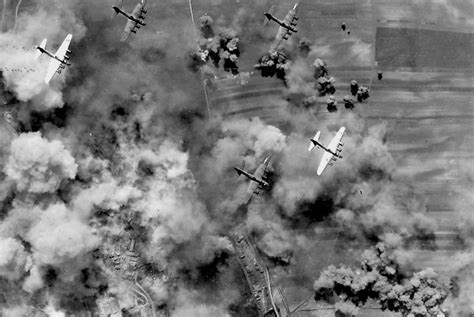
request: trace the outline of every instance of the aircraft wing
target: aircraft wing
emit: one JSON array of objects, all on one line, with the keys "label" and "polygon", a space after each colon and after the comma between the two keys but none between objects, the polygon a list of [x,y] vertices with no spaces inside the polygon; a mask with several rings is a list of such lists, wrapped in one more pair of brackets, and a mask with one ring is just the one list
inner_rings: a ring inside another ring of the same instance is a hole
[{"label": "aircraft wing", "polygon": [[292,32],[296,32],[297,30],[296,28],[298,19],[296,15],[298,4],[295,4],[295,5],[288,13],[285,17],[283,22],[288,26],[289,26],[295,30],[292,30],[285,28],[286,32],[284,35],[284,39],[288,39]]},{"label": "aircraft wing", "polygon": [[61,64],[62,63],[55,59],[51,59],[49,64],[45,78],[45,83],[48,84],[59,68]]},{"label": "aircraft wing", "polygon": [[246,204],[254,194],[258,194],[259,184],[255,182],[251,181],[250,181],[248,186],[246,195],[244,201]]},{"label": "aircraft wing", "polygon": [[[121,38],[121,42],[125,42],[128,38],[131,32],[135,32],[139,27],[137,22],[133,20],[129,19],[125,27]],[[138,3],[135,7],[133,11],[131,12],[130,16],[137,20],[142,20],[145,18],[142,14],[144,10],[143,11],[144,4],[142,3]]]},{"label": "aircraft wing", "polygon": [[320,163],[317,170],[317,174],[318,176],[321,175],[331,160],[333,156],[331,153],[325,151],[323,155]]},{"label": "aircraft wing", "polygon": [[130,15],[134,18],[138,20],[141,20],[140,14],[141,16],[142,10],[144,5],[142,3],[138,3],[133,10]]},{"label": "aircraft wing", "polygon": [[339,144],[343,137],[345,131],[345,127],[341,127],[334,138],[331,141],[328,146],[328,149],[334,152],[336,152]]},{"label": "aircraft wing", "polygon": [[265,161],[258,166],[254,173],[254,176],[257,178],[261,179],[263,177],[266,170],[268,164],[268,160],[266,158]]},{"label": "aircraft wing", "polygon": [[276,35],[273,43],[271,47],[271,50],[276,50],[280,45],[283,40],[285,33],[286,35],[287,29],[285,28],[280,26]]},{"label": "aircraft wing", "polygon": [[[252,181],[250,181],[248,186],[246,200],[245,198],[245,202],[248,202],[253,195],[259,193],[259,189],[263,188],[262,187],[259,183]],[[257,168],[253,174],[256,178],[261,179],[262,179],[266,171],[269,161],[270,157],[269,156],[265,158],[265,159]]]},{"label": "aircraft wing", "polygon": [[72,39],[72,34],[68,34],[63,42],[55,54],[55,56],[59,58],[60,60],[64,60],[64,56],[65,57],[69,46]]},{"label": "aircraft wing", "polygon": [[284,19],[284,23],[289,26],[291,26],[294,28],[296,28],[298,18],[296,16],[296,6],[295,8],[289,11],[287,15],[286,15]]},{"label": "aircraft wing", "polygon": [[[334,138],[332,139],[327,148],[331,151],[335,153],[336,153],[338,146],[341,141],[345,131],[345,127],[341,127]],[[333,158],[333,154],[326,151],[325,151],[323,155],[320,163],[317,170],[317,175],[321,175],[329,163],[330,163]]]},{"label": "aircraft wing", "polygon": [[[280,45],[283,40],[288,40],[288,39],[293,33],[292,31],[282,26],[280,26],[278,30],[273,43],[271,47],[271,49],[276,50]],[[285,17],[285,23],[289,25],[291,25],[290,24],[286,22],[288,16],[288,14],[286,19]]]},{"label": "aircraft wing", "polygon": [[124,29],[123,34],[122,32],[121,42],[125,42],[128,38],[131,32],[135,27],[136,23],[134,21],[130,20],[128,20]]}]

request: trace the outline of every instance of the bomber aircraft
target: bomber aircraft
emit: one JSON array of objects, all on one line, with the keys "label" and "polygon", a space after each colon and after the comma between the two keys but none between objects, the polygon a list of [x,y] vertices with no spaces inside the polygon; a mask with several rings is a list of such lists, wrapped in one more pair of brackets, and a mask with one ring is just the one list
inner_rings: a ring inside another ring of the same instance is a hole
[{"label": "bomber aircraft", "polygon": [[298,18],[296,15],[298,6],[297,2],[292,9],[288,13],[285,17],[283,21],[273,16],[272,14],[274,7],[273,5],[269,11],[270,12],[264,12],[265,20],[264,24],[266,24],[271,20],[275,22],[280,25],[276,36],[273,44],[271,49],[276,50],[280,44],[284,40],[288,40],[292,33],[296,33],[297,31],[296,27]]},{"label": "bomber aircraft", "polygon": [[321,175],[327,166],[328,165],[332,166],[338,158],[343,158],[340,154],[343,146],[342,139],[345,131],[345,127],[341,127],[334,138],[330,142],[328,146],[326,147],[319,142],[319,138],[321,133],[319,130],[316,134],[310,141],[312,141],[307,151],[312,151],[316,147],[322,148],[325,152],[322,157],[321,161],[317,170],[317,175]]},{"label": "bomber aircraft", "polygon": [[269,164],[270,156],[267,156],[261,164],[257,168],[253,174],[250,173],[240,168],[236,167],[234,168],[237,172],[239,176],[243,175],[252,181],[249,184],[247,192],[248,196],[247,197],[246,202],[248,202],[253,194],[257,194],[259,191],[259,189],[268,188],[269,184],[263,177]]},{"label": "bomber aircraft", "polygon": [[56,73],[60,74],[63,69],[67,66],[72,65],[68,61],[70,58],[71,51],[68,48],[72,38],[72,34],[68,34],[63,42],[59,48],[54,54],[45,49],[46,45],[47,39],[44,39],[39,46],[35,46],[38,51],[35,54],[35,59],[38,59],[43,53],[47,55],[51,58],[47,71],[45,78],[45,83],[48,84],[52,78]]},{"label": "bomber aircraft", "polygon": [[136,33],[139,28],[146,25],[146,23],[144,23],[145,15],[148,11],[144,9],[146,0],[141,0],[141,2],[137,3],[135,7],[131,13],[126,12],[121,9],[122,5],[122,1],[120,0],[120,5],[112,7],[116,13],[115,16],[121,14],[127,18],[128,20],[124,30],[121,38],[121,42],[125,42],[128,38],[131,33]]}]

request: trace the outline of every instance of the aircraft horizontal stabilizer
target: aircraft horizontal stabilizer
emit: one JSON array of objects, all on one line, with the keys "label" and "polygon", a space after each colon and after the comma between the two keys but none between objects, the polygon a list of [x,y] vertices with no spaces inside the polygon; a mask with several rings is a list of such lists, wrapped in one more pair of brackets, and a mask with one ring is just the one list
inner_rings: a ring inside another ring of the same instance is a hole
[{"label": "aircraft horizontal stabilizer", "polygon": [[274,5],[268,10],[269,11],[264,13],[265,17],[263,24],[264,25],[268,24],[271,18],[271,17],[273,14],[275,6]]},{"label": "aircraft horizontal stabilizer", "polygon": [[320,132],[319,130],[315,135],[313,139],[311,139],[311,143],[308,149],[308,151],[312,151],[316,145],[315,142],[319,142]]},{"label": "aircraft horizontal stabilizer", "polygon": [[48,39],[44,39],[41,43],[37,48],[37,52],[36,50],[34,58],[37,59],[40,57],[43,52],[40,50],[42,49],[44,50],[46,46],[47,40]]},{"label": "aircraft horizontal stabilizer", "polygon": [[239,176],[243,174],[242,170],[239,168],[236,167],[234,168]]}]

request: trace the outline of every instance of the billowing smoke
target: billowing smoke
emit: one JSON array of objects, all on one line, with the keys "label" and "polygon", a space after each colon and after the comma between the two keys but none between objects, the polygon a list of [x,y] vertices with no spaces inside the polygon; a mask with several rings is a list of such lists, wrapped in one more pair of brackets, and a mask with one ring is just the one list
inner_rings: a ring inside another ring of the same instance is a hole
[{"label": "billowing smoke", "polygon": [[354,268],[344,266],[336,267],[332,265],[325,269],[314,283],[315,300],[324,300],[336,303],[336,310],[349,315],[356,315],[359,308],[373,301],[383,310],[388,310],[394,312],[399,312],[404,316],[445,316],[445,311],[443,304],[448,295],[447,286],[442,283],[436,273],[431,269],[427,269],[411,274],[404,273],[397,260],[393,250],[380,243],[373,248],[368,250],[363,253],[360,267]]},{"label": "billowing smoke", "polygon": [[200,17],[200,24],[201,38],[199,41],[199,47],[198,51],[194,52],[190,55],[191,60],[190,68],[195,71],[200,67],[206,64],[210,60],[217,69],[220,65],[220,61],[222,60],[224,71],[230,72],[235,75],[239,73],[237,63],[240,55],[239,42],[236,31],[226,28],[220,28],[216,36],[213,27],[213,19],[208,15],[206,14]]},{"label": "billowing smoke", "polygon": [[258,63],[254,67],[255,69],[260,71],[263,77],[271,77],[275,76],[279,79],[285,81],[286,72],[287,72],[291,64],[291,60],[287,56],[283,50],[277,50],[275,51],[271,51],[264,55],[259,58]]},{"label": "billowing smoke", "polygon": [[[44,78],[49,58],[42,56],[39,61],[34,60],[35,47],[44,38],[48,38],[47,49],[52,51],[59,46],[69,32],[74,34],[74,41],[80,40],[86,32],[86,27],[78,15],[80,5],[72,1],[51,1],[47,3],[39,2],[33,4],[18,17],[18,26],[16,32],[11,29],[4,33],[0,34],[0,46],[2,47],[0,55],[0,69],[27,69],[32,71],[5,71],[3,74],[8,88],[12,90],[21,102],[35,101],[30,104],[37,109],[43,109],[63,106],[64,102],[61,90],[65,84],[64,77],[59,77],[51,87],[44,83]],[[51,16],[58,17],[51,20]]]},{"label": "billowing smoke", "polygon": [[24,191],[32,193],[49,193],[54,192],[60,187],[62,180],[72,179],[76,176],[77,166],[74,159],[61,142],[57,140],[49,141],[41,137],[39,132],[22,134],[11,143],[10,156],[5,167],[5,173],[8,177],[7,179],[14,182],[18,191]]},{"label": "billowing smoke", "polygon": [[[435,226],[424,214],[424,202],[408,186],[401,188],[391,182],[395,164],[384,141],[389,130],[383,122],[370,127],[356,112],[336,112],[324,121],[284,100],[270,99],[286,105],[279,111],[283,124],[278,128],[259,119],[219,117],[208,120],[199,77],[186,67],[186,53],[197,47],[187,11],[148,2],[147,24],[122,45],[119,40],[125,21],[122,17],[111,21],[112,9],[102,2],[89,1],[34,1],[20,12],[16,34],[10,29],[0,35],[7,48],[0,54],[2,66],[12,68],[31,67],[35,72],[3,73],[6,88],[13,96],[3,97],[17,122],[19,137],[1,130],[0,251],[0,308],[3,315],[33,315],[40,310],[50,314],[76,315],[153,310],[162,314],[216,316],[237,315],[245,309],[251,296],[234,254],[230,236],[237,232],[250,236],[272,270],[285,276],[298,295],[309,290],[297,282],[315,277],[298,256],[305,252],[311,259],[316,253],[311,247],[315,233],[325,226],[334,226],[342,241],[382,242],[397,248],[399,260],[404,260],[418,237],[430,238]],[[240,52],[239,41],[272,38],[256,27],[257,10],[239,9],[231,23],[216,15],[200,18],[202,56],[198,56],[205,71],[216,62],[234,74]],[[287,52],[273,52],[261,58],[258,68],[264,76],[273,76],[288,81],[288,90],[312,95],[314,73],[304,60],[309,43],[302,43],[300,58],[291,63]],[[47,86],[43,83],[46,55],[36,65],[31,52],[12,47],[31,47],[46,37],[53,51],[69,32],[73,34],[71,66]],[[344,158],[318,178],[315,174],[320,152],[307,152],[309,139],[318,128],[327,142],[342,124],[346,127]],[[245,203],[249,182],[234,174],[233,167],[239,166],[253,173],[265,156],[270,156],[271,188]],[[459,290],[469,290],[469,286],[459,283]],[[220,1],[199,4],[210,7]],[[338,305],[355,307],[347,301]],[[464,294],[456,298],[465,303]],[[133,5],[125,2],[125,11]],[[307,59],[314,53],[312,46]]]},{"label": "billowing smoke", "polygon": [[350,83],[350,87],[351,93],[353,96],[356,96],[357,93],[359,88],[358,82],[356,80],[352,80]]},{"label": "billowing smoke", "polygon": [[[360,118],[350,114],[341,114],[333,119],[352,133],[344,137],[343,159],[336,161],[337,169],[328,169],[321,178],[315,178],[314,174],[318,161],[314,156],[307,154],[308,138],[303,138],[299,135],[291,135],[288,139],[288,145],[282,153],[279,177],[273,189],[274,199],[283,206],[284,212],[291,216],[297,213],[314,212],[323,218],[327,216],[334,220],[345,234],[379,239],[385,241],[391,245],[409,240],[415,237],[429,237],[435,228],[435,223],[425,215],[426,208],[423,201],[408,188],[404,188],[391,182],[391,176],[395,166],[384,141],[387,130],[386,124],[375,125],[366,130]],[[332,135],[334,123],[328,122],[327,128],[319,127],[323,135]],[[305,133],[310,136],[314,131]]]},{"label": "billowing smoke", "polygon": [[[464,248],[458,250],[450,259],[448,266],[450,273],[452,273],[451,282],[451,295],[448,301],[448,307],[453,316],[469,316],[474,310],[474,299],[472,296],[474,284],[474,217],[471,211],[471,207],[474,203],[471,191],[474,178],[474,171],[469,164],[459,163],[453,170],[459,175],[460,183],[457,187],[458,197],[453,203],[454,210],[459,210],[458,221],[456,224],[458,237]],[[460,146],[468,146],[464,141]]]},{"label": "billowing smoke", "polygon": [[314,74],[314,78],[317,79],[322,78],[320,77],[325,77],[328,75],[327,64],[326,62],[319,58],[316,58],[313,63]]},{"label": "billowing smoke", "polygon": [[334,94],[336,90],[334,85],[336,80],[332,77],[319,77],[315,85],[318,92],[320,96],[324,96],[328,94],[330,95]]},{"label": "billowing smoke", "polygon": [[207,201],[217,213],[216,217],[227,217],[238,209],[239,205],[243,203],[244,198],[248,183],[237,179],[233,167],[240,166],[252,172],[262,161],[265,156],[281,152],[286,146],[286,138],[280,129],[266,124],[257,118],[251,120],[241,119],[230,120],[223,123],[219,133],[221,134],[209,154],[204,156],[201,167],[197,171],[198,178],[202,181],[205,181],[204,192]]},{"label": "billowing smoke", "polygon": [[200,28],[201,34],[204,39],[212,39],[214,36],[214,31],[212,27],[214,22],[212,18],[207,14],[203,14],[199,19],[200,23]]},{"label": "billowing smoke", "polygon": [[364,86],[360,86],[357,91],[356,96],[358,102],[362,102],[367,100],[369,97],[369,90],[368,88]]},{"label": "billowing smoke", "polygon": [[343,102],[346,109],[353,109],[354,107],[354,100],[348,95],[347,95],[343,97]]},{"label": "billowing smoke", "polygon": [[337,110],[337,101],[334,96],[331,95],[328,100],[327,103],[327,108],[328,112],[336,112]]},{"label": "billowing smoke", "polygon": [[306,38],[301,38],[298,44],[299,54],[304,58],[308,57],[309,54],[311,50],[311,42],[310,40]]},{"label": "billowing smoke", "polygon": [[19,242],[12,238],[1,239],[0,244],[2,252],[2,258],[0,264],[0,276],[8,280],[14,281],[19,279],[27,269],[28,266],[31,265],[31,260],[28,256],[28,254],[25,250],[24,246]]}]

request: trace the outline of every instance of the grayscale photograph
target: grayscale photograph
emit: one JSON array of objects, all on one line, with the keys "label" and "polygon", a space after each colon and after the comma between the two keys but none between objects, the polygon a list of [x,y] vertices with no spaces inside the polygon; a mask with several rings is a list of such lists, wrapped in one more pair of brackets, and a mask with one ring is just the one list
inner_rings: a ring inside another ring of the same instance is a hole
[{"label": "grayscale photograph", "polygon": [[474,317],[474,2],[470,0],[1,0],[0,35],[0,317]]}]

